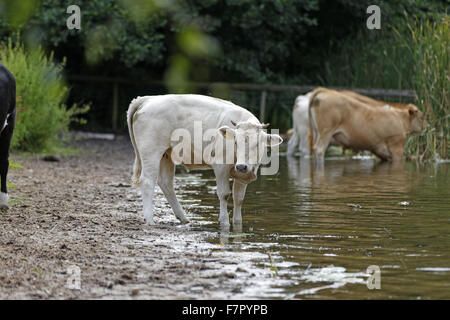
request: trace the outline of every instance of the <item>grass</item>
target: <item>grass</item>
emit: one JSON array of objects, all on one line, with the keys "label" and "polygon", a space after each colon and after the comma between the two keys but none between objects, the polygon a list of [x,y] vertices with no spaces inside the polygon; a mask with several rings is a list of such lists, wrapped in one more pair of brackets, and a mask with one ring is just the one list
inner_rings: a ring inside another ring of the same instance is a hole
[{"label": "grass", "polygon": [[[9,169],[12,170],[20,170],[24,168],[20,165],[20,164],[10,160],[9,163]],[[14,190],[14,189],[16,185],[10,182],[10,180],[7,180],[7,186],[8,190]]]},{"label": "grass", "polygon": [[411,42],[405,43],[414,59],[415,72],[413,87],[417,92],[419,99],[418,104],[425,113],[430,124],[431,128],[423,133],[410,138],[407,145],[407,153],[419,160],[433,159],[437,161],[450,158],[450,127],[449,129],[450,107],[450,16],[446,15],[442,20],[435,23],[428,21],[421,23],[417,21],[409,26]]},{"label": "grass", "polygon": [[363,30],[353,39],[348,39],[340,44],[337,56],[329,52],[330,59],[324,62],[322,74],[324,75],[319,77],[319,83],[327,86],[360,88],[410,89],[413,76],[413,70],[411,67],[413,63],[413,58],[409,53],[403,42],[399,41],[393,29],[386,27],[379,31],[375,32],[368,30]]}]

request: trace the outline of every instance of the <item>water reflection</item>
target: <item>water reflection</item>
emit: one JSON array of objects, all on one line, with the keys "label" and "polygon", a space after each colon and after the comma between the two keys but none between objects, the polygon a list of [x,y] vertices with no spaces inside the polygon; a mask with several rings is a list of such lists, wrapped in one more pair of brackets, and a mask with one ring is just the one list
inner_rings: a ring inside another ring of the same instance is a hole
[{"label": "water reflection", "polygon": [[[209,223],[198,224],[198,229],[211,231],[211,242],[223,245],[223,250],[231,252],[241,252],[249,256],[259,254],[253,265],[254,270],[269,270],[265,290],[255,290],[255,297],[304,298],[341,298],[345,299],[376,298],[446,298],[450,298],[450,168],[448,164],[422,166],[412,163],[383,163],[370,159],[327,159],[323,168],[316,168],[310,161],[292,158],[280,160],[280,172],[274,176],[261,176],[248,187],[243,209],[243,224],[234,226],[229,230],[221,230],[217,222],[217,198],[214,192],[214,178],[207,172],[195,176],[191,185],[185,181],[182,193],[186,201],[193,201],[197,217]],[[378,265],[381,270],[381,290],[369,290],[365,284],[367,277],[366,270],[369,265]]]}]

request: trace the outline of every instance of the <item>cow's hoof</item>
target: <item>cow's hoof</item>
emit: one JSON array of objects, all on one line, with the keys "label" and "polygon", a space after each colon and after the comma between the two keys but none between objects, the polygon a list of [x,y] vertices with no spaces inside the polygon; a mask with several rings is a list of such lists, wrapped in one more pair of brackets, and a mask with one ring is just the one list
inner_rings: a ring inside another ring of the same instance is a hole
[{"label": "cow's hoof", "polygon": [[0,209],[3,210],[8,210],[9,208],[8,203],[9,197],[7,193],[0,192]]},{"label": "cow's hoof", "polygon": [[223,231],[229,231],[230,227],[230,223],[227,221],[225,222],[220,222],[220,229]]},{"label": "cow's hoof", "polygon": [[7,205],[2,205],[4,204],[0,205],[0,211],[5,212],[9,210],[9,206]]},{"label": "cow's hoof", "polygon": [[179,221],[183,224],[187,224],[190,223],[190,220],[186,218],[186,219],[181,220]]}]

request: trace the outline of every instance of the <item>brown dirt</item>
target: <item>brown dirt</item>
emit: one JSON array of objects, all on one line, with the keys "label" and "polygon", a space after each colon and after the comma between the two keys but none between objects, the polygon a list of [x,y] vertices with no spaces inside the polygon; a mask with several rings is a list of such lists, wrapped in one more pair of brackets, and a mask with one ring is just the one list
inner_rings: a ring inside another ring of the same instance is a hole
[{"label": "brown dirt", "polygon": [[[16,185],[10,192],[10,210],[0,214],[0,299],[185,299],[248,298],[242,291],[255,274],[247,271],[238,263],[233,255],[224,254],[223,249],[206,241],[212,232],[192,230],[192,225],[180,225],[170,210],[161,193],[156,193],[155,226],[145,226],[141,211],[142,205],[138,190],[130,186],[130,176],[134,153],[126,137],[118,137],[115,141],[81,140],[73,144],[82,150],[80,155],[67,157],[55,162],[44,161],[38,158],[12,155],[12,160],[22,165],[24,169],[10,170],[9,182]],[[67,268],[74,265],[81,270],[81,290],[69,289],[66,284],[70,276]]]}]

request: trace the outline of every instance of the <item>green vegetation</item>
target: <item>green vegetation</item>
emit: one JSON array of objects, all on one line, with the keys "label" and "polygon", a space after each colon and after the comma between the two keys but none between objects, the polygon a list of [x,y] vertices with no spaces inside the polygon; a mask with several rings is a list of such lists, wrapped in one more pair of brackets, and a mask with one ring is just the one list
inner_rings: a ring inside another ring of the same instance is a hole
[{"label": "green vegetation", "polygon": [[399,37],[391,26],[378,31],[364,30],[358,33],[354,39],[347,39],[340,44],[338,50],[338,54],[332,55],[330,59],[324,62],[321,82],[327,86],[334,86],[367,88],[411,89],[414,75],[414,70],[413,66],[414,58],[410,53],[409,50],[400,37],[406,35],[408,31],[403,25],[402,30],[398,31]]},{"label": "green vegetation", "polygon": [[[9,170],[21,170],[23,168],[20,164],[10,160],[9,163]],[[7,188],[10,190],[15,188],[15,184],[11,183],[10,180],[7,180]]]},{"label": "green vegetation", "polygon": [[54,63],[52,54],[48,58],[40,47],[29,51],[18,41],[14,46],[10,40],[7,44],[0,45],[0,61],[14,74],[16,81],[16,101],[17,109],[16,124],[11,147],[21,150],[35,152],[51,152],[61,145],[60,135],[68,129],[69,124],[73,121],[77,121],[76,115],[87,111],[86,107],[80,108],[75,106],[68,110],[63,102],[68,92],[68,87],[62,79],[62,71],[64,63],[58,64]]},{"label": "green vegetation", "polygon": [[449,128],[450,116],[450,16],[447,16],[436,24],[428,21],[422,23],[418,22],[410,25],[410,40],[404,42],[410,51],[410,55],[414,58],[414,70],[413,87],[417,92],[419,99],[419,105],[426,114],[431,127],[431,129],[420,135],[415,136],[410,139],[407,150],[409,154],[414,155],[419,159],[429,159],[450,158],[450,126]]}]

